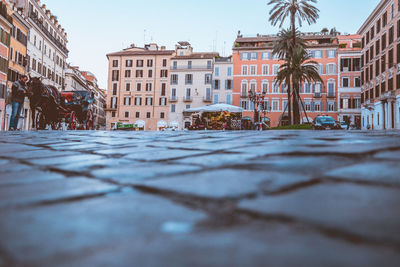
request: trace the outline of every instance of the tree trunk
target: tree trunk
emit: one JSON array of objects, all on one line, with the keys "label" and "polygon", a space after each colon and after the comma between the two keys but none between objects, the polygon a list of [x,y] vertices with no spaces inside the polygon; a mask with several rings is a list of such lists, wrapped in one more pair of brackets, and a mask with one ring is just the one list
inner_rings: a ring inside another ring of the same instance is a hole
[{"label": "tree trunk", "polygon": [[294,124],[292,122],[292,116],[291,111],[292,113],[291,104],[291,86],[290,82],[287,86],[288,100],[287,104],[288,110],[288,124],[290,125]]},{"label": "tree trunk", "polygon": [[297,83],[294,83],[293,87],[294,92],[293,97],[293,121],[295,125],[300,124],[300,116],[299,99],[300,95],[299,94],[299,88]]}]

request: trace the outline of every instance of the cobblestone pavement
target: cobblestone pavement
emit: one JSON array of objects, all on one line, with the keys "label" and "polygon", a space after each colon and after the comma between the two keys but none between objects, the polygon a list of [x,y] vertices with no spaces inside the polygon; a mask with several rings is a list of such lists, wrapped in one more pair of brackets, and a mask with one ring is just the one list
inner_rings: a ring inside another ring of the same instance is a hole
[{"label": "cobblestone pavement", "polygon": [[159,133],[115,132],[36,132],[0,133],[0,266],[400,266],[400,132],[346,132],[270,131],[266,132],[163,132]]}]

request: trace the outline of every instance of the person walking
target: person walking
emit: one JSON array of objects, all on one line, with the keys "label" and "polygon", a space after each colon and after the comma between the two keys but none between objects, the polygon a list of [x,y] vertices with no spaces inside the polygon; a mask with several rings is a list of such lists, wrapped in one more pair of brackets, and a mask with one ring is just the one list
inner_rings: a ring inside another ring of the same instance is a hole
[{"label": "person walking", "polygon": [[350,128],[351,121],[349,117],[346,116],[345,118],[345,122],[347,126],[347,130],[351,129]]},{"label": "person walking", "polygon": [[21,111],[23,107],[24,102],[26,93],[27,93],[26,87],[26,83],[28,79],[28,77],[24,75],[22,76],[21,76],[19,80],[15,81],[12,86],[12,95],[11,99],[12,103],[12,112],[11,114],[9,130],[13,131],[17,130],[19,118],[20,118]]}]

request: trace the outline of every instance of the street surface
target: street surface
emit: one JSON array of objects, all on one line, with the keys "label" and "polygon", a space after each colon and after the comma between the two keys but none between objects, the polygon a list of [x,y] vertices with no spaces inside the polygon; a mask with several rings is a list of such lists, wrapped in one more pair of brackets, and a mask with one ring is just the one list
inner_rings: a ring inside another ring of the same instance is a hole
[{"label": "street surface", "polygon": [[82,132],[0,132],[0,266],[386,266],[400,266],[400,132],[293,131],[239,132]]}]

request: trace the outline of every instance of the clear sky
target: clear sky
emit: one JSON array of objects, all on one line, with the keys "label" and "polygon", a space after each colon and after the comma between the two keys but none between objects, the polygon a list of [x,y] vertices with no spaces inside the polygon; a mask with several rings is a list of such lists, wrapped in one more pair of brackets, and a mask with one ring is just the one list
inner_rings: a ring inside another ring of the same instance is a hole
[{"label": "clear sky", "polygon": [[[268,0],[144,0],[70,0],[66,1],[54,0],[41,0],[57,16],[59,21],[68,33],[68,48],[70,52],[68,62],[80,66],[82,70],[92,71],[98,78],[100,87],[106,89],[107,77],[107,53],[119,51],[133,43],[139,46],[143,46],[144,40],[148,43],[152,41],[171,49],[179,41],[189,41],[196,51],[213,51],[214,49],[222,55],[229,55],[239,29],[244,35],[267,34],[277,33],[279,29],[268,24],[268,15],[270,8],[267,4]],[[304,25],[300,31],[319,31],[325,27],[329,28],[336,27],[341,33],[355,33],[381,0],[319,0],[317,6],[320,10],[320,18],[316,24],[310,26]]]}]

